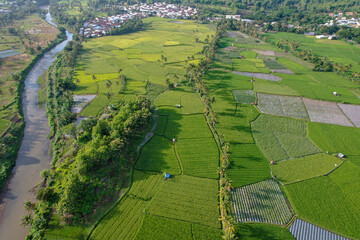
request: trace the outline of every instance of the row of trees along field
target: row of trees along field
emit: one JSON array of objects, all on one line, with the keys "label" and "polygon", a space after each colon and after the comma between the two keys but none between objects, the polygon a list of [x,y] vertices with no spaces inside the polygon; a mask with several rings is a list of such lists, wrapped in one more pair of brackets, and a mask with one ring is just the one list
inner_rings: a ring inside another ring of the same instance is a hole
[{"label": "row of trees along field", "polygon": [[216,114],[212,106],[213,100],[209,95],[209,91],[202,81],[202,76],[209,67],[214,58],[216,49],[219,47],[218,45],[220,37],[225,33],[229,26],[225,20],[217,23],[216,33],[211,41],[209,45],[205,45],[203,49],[204,59],[200,60],[198,65],[189,64],[186,70],[185,77],[194,87],[199,93],[203,104],[204,104],[204,112],[209,126],[214,135],[216,140],[221,147],[219,172],[220,176],[220,188],[219,192],[220,202],[220,218],[225,234],[223,239],[235,239],[236,235],[235,228],[235,221],[232,217],[231,210],[231,195],[228,189],[232,186],[227,175],[227,170],[230,166],[229,155],[229,144],[223,140],[222,135],[217,132],[216,127]]}]

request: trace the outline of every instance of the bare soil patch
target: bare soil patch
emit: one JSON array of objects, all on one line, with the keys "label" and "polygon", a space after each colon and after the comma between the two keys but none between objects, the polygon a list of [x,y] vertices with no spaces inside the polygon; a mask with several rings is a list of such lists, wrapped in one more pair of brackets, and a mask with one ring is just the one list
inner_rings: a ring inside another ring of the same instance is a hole
[{"label": "bare soil patch", "polygon": [[303,99],[303,100],[307,109],[311,121],[338,125],[347,126],[353,127],[353,125],[346,117],[340,109],[336,103],[331,102],[308,99]]},{"label": "bare soil patch", "polygon": [[289,74],[294,75],[294,74],[291,70],[287,69],[269,69],[274,73],[278,73]]},{"label": "bare soil patch", "polygon": [[233,71],[234,74],[243,75],[243,76],[247,76],[251,77],[256,78],[267,80],[274,81],[279,81],[282,79],[279,77],[271,74],[259,73],[244,72],[238,71]]},{"label": "bare soil patch", "polygon": [[338,105],[346,115],[353,123],[356,127],[360,127],[360,105],[341,104],[338,104]]},{"label": "bare soil patch", "polygon": [[267,56],[275,56],[275,52],[270,50],[265,50],[251,49],[254,51],[258,53],[259,54]]}]

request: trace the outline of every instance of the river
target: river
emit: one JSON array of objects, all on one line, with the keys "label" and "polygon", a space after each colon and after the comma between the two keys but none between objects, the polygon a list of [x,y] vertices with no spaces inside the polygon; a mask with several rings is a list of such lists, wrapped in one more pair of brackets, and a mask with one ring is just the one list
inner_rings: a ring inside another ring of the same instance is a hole
[{"label": "river", "polygon": [[[3,191],[3,196],[0,202],[0,240],[16,240],[25,239],[29,229],[21,226],[21,218],[27,214],[24,208],[23,203],[28,200],[34,200],[34,194],[31,190],[41,181],[40,174],[41,170],[50,168],[50,157],[48,153],[50,142],[47,136],[49,132],[48,123],[45,110],[37,107],[37,92],[39,89],[37,82],[38,77],[54,62],[56,53],[61,52],[69,41],[72,39],[72,34],[66,31],[67,39],[48,52],[37,62],[28,75],[25,81],[25,85],[22,97],[22,104],[24,115],[24,119],[26,124],[23,138],[14,169],[8,183]],[[56,26],[52,19],[49,11],[45,20],[50,24]],[[41,7],[44,9],[50,9],[47,7]]]}]

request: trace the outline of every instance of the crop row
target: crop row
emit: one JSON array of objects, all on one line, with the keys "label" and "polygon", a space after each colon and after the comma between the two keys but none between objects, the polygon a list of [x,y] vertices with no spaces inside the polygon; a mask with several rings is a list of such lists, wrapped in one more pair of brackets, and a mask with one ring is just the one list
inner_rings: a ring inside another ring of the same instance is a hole
[{"label": "crop row", "polygon": [[276,224],[280,224],[284,225],[292,218],[292,214],[287,204],[277,183],[273,180],[268,180],[266,181],[260,182],[236,189],[232,193],[234,209],[237,222],[264,222]]}]

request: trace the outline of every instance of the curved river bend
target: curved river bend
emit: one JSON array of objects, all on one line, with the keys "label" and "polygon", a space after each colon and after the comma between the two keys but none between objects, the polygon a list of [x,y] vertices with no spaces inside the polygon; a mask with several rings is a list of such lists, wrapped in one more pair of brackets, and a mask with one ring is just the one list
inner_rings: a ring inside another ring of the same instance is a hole
[{"label": "curved river bend", "polygon": [[[39,89],[37,82],[38,77],[43,74],[56,59],[55,55],[63,50],[66,45],[72,38],[72,34],[66,31],[67,39],[45,54],[35,65],[29,73],[25,81],[25,85],[22,97],[22,102],[24,115],[24,119],[26,124],[23,139],[12,175],[5,188],[3,196],[0,202],[0,240],[16,240],[24,239],[28,233],[28,229],[20,226],[22,217],[27,215],[23,205],[25,201],[34,199],[34,195],[31,191],[33,187],[37,185],[41,179],[40,176],[40,171],[50,167],[50,157],[48,153],[50,141],[47,137],[49,130],[48,123],[45,110],[37,108],[37,92]],[[50,24],[56,26],[53,22],[49,11],[45,20]],[[48,6],[43,8],[48,10]]]}]

